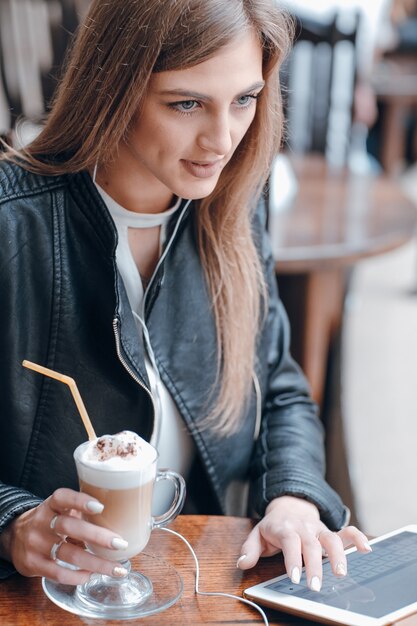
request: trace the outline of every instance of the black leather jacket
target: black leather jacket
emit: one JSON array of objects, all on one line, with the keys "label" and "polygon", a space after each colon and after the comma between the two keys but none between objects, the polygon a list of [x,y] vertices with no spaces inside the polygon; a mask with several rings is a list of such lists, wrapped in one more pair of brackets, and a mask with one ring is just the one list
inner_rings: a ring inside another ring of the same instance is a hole
[{"label": "black leather jacket", "polygon": [[[87,437],[68,387],[21,367],[22,359],[29,359],[74,377],[98,435],[128,428],[149,439],[153,428],[153,409],[144,362],[144,347],[137,331],[115,258],[117,235],[115,226],[88,173],[53,177],[36,176],[11,163],[0,163],[0,531],[18,514],[37,504],[59,486],[77,487],[72,451]],[[192,204],[181,217],[173,216],[167,239],[174,238],[146,298],[145,318],[160,374],[195,442],[198,460],[190,476],[189,491],[199,513],[228,513],[227,492],[232,482],[251,478],[251,510],[261,515],[269,501],[282,494],[296,494],[317,504],[324,522],[336,530],[345,523],[346,508],[324,479],[323,431],[304,377],[289,355],[289,331],[286,316],[276,292],[274,265],[263,226],[262,209],[254,217],[254,232],[264,263],[270,294],[268,315],[259,338],[257,368],[260,397],[254,391],[239,432],[226,438],[207,430],[199,430],[199,420],[206,414],[209,392],[215,380],[216,339],[210,301],[197,249]],[[257,423],[257,399],[262,403],[261,424]],[[0,575],[8,575],[5,564]]]}]

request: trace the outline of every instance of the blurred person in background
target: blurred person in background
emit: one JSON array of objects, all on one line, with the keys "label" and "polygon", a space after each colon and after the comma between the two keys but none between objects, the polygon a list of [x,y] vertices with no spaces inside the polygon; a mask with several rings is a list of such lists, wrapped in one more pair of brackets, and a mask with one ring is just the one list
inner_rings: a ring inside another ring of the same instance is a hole
[{"label": "blurred person in background", "polygon": [[[377,25],[377,33],[368,63],[358,67],[358,82],[355,95],[354,117],[356,122],[364,124],[369,130],[367,145],[368,152],[375,160],[379,161],[381,150],[381,133],[384,115],[384,103],[378,102],[372,84],[372,73],[376,65],[385,58],[389,58],[399,54],[406,54],[416,55],[416,68],[417,66],[417,0],[388,0],[382,5]],[[414,163],[415,157],[413,151],[412,138],[415,131],[416,117],[412,113],[405,122],[407,129],[407,151],[403,158],[409,164]]]}]

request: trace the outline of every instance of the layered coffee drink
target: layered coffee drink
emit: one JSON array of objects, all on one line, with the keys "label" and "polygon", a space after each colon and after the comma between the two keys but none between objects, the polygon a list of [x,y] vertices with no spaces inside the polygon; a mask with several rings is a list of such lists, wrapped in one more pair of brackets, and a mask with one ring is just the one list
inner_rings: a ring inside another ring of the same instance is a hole
[{"label": "layered coffee drink", "polygon": [[84,515],[85,519],[95,524],[113,530],[129,543],[127,550],[108,549],[98,546],[89,546],[90,550],[95,554],[104,558],[117,561],[128,559],[142,551],[148,543],[152,527],[152,504],[153,488],[156,476],[157,454],[155,449],[135,433],[128,431],[123,431],[114,435],[105,435],[93,441],[86,442],[77,448],[74,453],[81,491],[89,494],[104,505],[103,513],[90,516]]}]

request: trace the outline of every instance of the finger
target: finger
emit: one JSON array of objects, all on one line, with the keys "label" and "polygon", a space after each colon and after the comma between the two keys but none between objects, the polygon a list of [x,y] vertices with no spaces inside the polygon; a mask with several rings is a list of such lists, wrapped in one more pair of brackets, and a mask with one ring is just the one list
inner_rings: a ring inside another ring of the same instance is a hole
[{"label": "finger", "polygon": [[264,547],[264,543],[259,528],[259,524],[251,531],[241,549],[241,555],[237,562],[237,568],[244,570],[251,568],[258,562],[259,558],[263,552]]},{"label": "finger", "polygon": [[337,533],[342,540],[343,544],[346,549],[349,545],[353,545],[361,552],[371,552],[372,548],[365,534],[358,529],[354,526],[348,526]]},{"label": "finger", "polygon": [[81,570],[97,573],[109,576],[116,576],[127,575],[128,571],[121,566],[119,562],[113,562],[99,557],[71,543],[65,542],[60,546],[58,558],[66,563],[69,563],[75,566]]},{"label": "finger", "polygon": [[344,547],[342,539],[338,534],[327,529],[320,532],[318,538],[324,551],[327,553],[334,575],[341,577],[346,575],[347,571],[347,565],[346,556],[344,552]]},{"label": "finger", "polygon": [[53,546],[50,542],[45,550],[42,544],[37,551],[31,550],[24,550],[21,558],[14,562],[17,571],[22,575],[27,577],[44,576],[49,579],[55,581],[73,585],[82,584],[87,581],[91,575],[91,571],[77,570],[59,566],[56,560],[62,557],[61,551],[64,544],[58,545],[55,551],[55,559],[51,555]]},{"label": "finger", "polygon": [[104,508],[103,504],[88,494],[65,488],[59,488],[45,501],[54,512],[59,514],[72,509],[90,514],[94,514],[101,513]]},{"label": "finger", "polygon": [[299,534],[295,532],[290,532],[286,534],[281,534],[280,539],[281,548],[283,553],[286,571],[291,580],[294,584],[298,584],[300,582],[302,566],[301,545],[301,540]]},{"label": "finger", "polygon": [[310,589],[314,591],[320,591],[322,582],[322,548],[317,536],[316,536],[310,532],[301,536],[302,550],[305,565],[307,582]]},{"label": "finger", "polygon": [[70,543],[79,547],[83,549],[86,549],[86,545],[85,542],[76,539],[72,537],[67,537],[66,540],[67,543]]},{"label": "finger", "polygon": [[48,579],[62,584],[75,586],[84,584],[91,578],[91,571],[72,569],[68,567],[65,567],[48,558],[48,559],[39,560],[36,566],[37,576],[43,576]]},{"label": "finger", "polygon": [[54,532],[61,536],[68,536],[78,541],[103,547],[116,550],[122,550],[128,548],[128,542],[123,539],[120,535],[108,529],[91,523],[69,515],[61,514],[57,518],[54,525]]}]

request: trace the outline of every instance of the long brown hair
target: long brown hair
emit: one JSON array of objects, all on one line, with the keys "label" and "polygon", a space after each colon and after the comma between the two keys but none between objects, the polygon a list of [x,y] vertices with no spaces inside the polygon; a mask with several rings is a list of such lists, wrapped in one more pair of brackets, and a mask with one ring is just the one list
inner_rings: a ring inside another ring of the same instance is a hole
[{"label": "long brown hair", "polygon": [[[250,392],[255,365],[256,341],[261,321],[261,309],[266,293],[261,264],[254,244],[251,226],[252,211],[266,180],[271,161],[281,143],[282,114],[278,69],[289,47],[291,27],[287,18],[276,6],[275,0],[115,0],[111,2],[95,0],[77,36],[45,127],[40,134],[19,156],[30,170],[44,174],[57,174],[92,169],[96,163],[104,165],[111,160],[115,147],[128,138],[131,120],[141,107],[152,72],[187,68],[208,59],[220,49],[249,29],[256,32],[263,50],[263,71],[266,85],[257,105],[255,118],[228,165],[223,170],[216,188],[210,196],[196,203],[196,215],[200,252],[212,296],[218,343],[218,391],[214,405],[205,422],[223,435],[236,431]],[[9,151],[5,158],[14,158]]]},{"label": "long brown hair", "polygon": [[407,20],[407,18],[417,16],[417,0],[393,0],[390,11],[390,16],[392,21],[396,26]]}]

